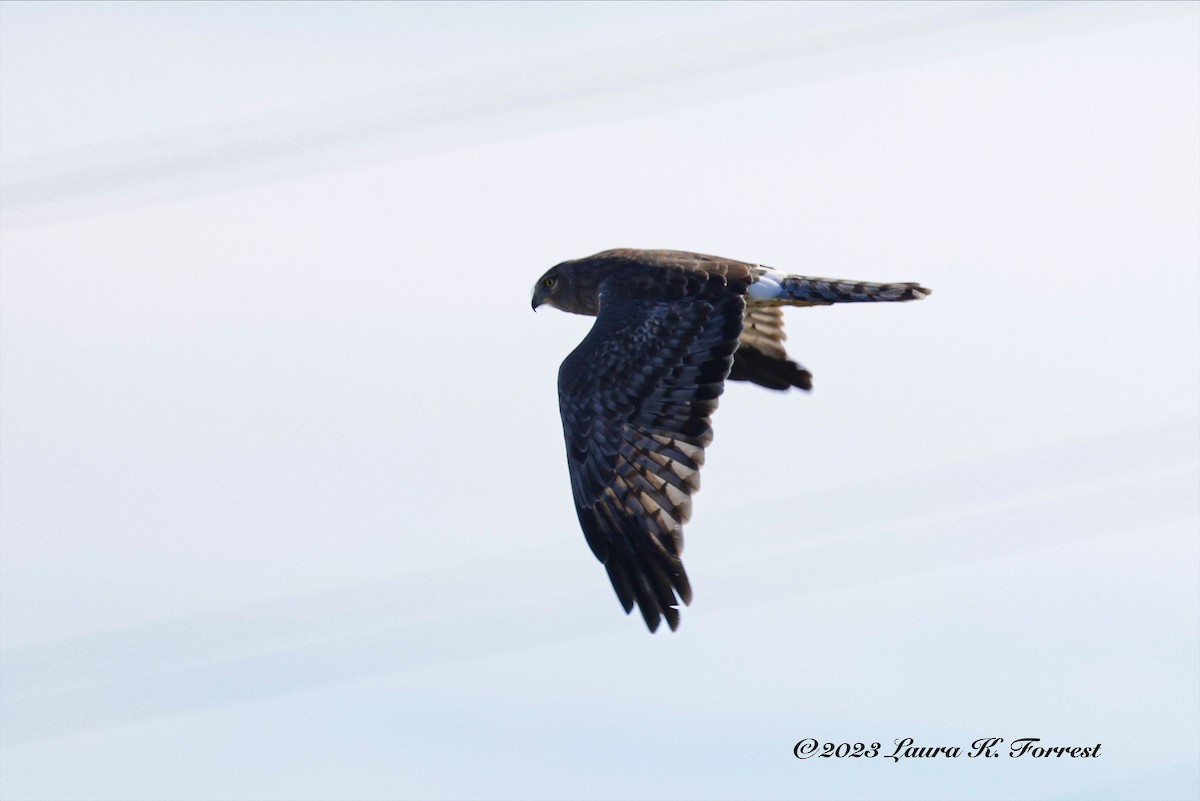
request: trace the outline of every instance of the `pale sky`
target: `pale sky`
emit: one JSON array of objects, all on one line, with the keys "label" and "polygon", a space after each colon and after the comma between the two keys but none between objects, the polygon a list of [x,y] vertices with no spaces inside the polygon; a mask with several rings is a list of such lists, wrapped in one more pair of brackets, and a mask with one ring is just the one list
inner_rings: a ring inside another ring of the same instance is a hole
[{"label": "pale sky", "polygon": [[[1200,788],[1200,10],[1196,4],[2,3],[0,19],[0,793],[2,798],[1195,798]],[[557,414],[556,371],[591,321],[528,305],[531,284],[551,264],[611,247],[667,247],[713,253],[816,276],[921,282],[935,293],[922,303],[789,310],[789,348],[816,376],[811,396],[732,385],[722,399],[684,556],[696,595],[677,632],[652,635],[622,610],[577,528]],[[982,736],[1039,737],[1053,745],[1104,745],[1096,760],[795,760],[798,739],[965,746]]]}]

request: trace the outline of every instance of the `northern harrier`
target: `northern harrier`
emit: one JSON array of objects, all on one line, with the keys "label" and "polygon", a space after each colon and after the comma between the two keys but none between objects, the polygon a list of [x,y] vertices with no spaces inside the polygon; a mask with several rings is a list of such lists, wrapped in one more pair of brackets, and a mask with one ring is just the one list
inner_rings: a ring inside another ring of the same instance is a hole
[{"label": "northern harrier", "polygon": [[581,526],[594,555],[603,563],[626,614],[637,604],[651,632],[664,616],[673,631],[679,622],[678,602],[690,603],[692,592],[681,561],[683,524],[688,520],[706,447],[712,439],[710,419],[727,379],[749,381],[771,389],[811,389],[811,373],[787,357],[781,307],[871,301],[905,301],[925,298],[931,291],[913,283],[870,283],[789,275],[763,266],[687,252],[621,249],[559,264],[544,274],[533,288],[532,307],[548,304],[568,312],[598,317],[590,332],[560,367],[558,383],[571,484]]}]

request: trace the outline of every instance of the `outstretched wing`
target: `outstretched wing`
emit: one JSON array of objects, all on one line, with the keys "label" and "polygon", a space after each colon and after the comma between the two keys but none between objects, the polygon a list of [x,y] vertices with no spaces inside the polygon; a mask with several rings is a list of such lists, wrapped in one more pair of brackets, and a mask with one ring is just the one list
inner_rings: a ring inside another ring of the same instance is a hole
[{"label": "outstretched wing", "polygon": [[745,283],[702,271],[629,269],[610,276],[601,286],[599,315],[590,333],[566,359],[559,372],[560,403],[572,488],[580,522],[592,551],[605,566],[620,601],[628,614],[636,603],[652,632],[664,616],[672,630],[678,626],[678,602],[690,603],[691,591],[681,560],[682,526],[690,516],[691,494],[697,490],[705,446],[712,440],[710,418],[729,372],[742,328]]},{"label": "outstretched wing", "polygon": [[746,309],[744,327],[729,378],[731,380],[744,380],[772,389],[786,390],[792,387],[808,390],[812,389],[812,376],[809,371],[789,359],[784,346],[785,336],[782,307],[754,305]]}]

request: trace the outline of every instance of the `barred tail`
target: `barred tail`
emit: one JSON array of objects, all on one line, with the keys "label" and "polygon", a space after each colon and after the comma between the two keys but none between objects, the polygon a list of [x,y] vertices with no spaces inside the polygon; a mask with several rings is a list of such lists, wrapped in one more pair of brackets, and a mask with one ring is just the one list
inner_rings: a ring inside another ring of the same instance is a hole
[{"label": "barred tail", "polygon": [[930,295],[932,291],[915,283],[876,283],[792,275],[788,275],[776,270],[765,269],[749,288],[748,293],[752,302],[786,305],[820,305],[847,302],[887,302],[918,300]]}]

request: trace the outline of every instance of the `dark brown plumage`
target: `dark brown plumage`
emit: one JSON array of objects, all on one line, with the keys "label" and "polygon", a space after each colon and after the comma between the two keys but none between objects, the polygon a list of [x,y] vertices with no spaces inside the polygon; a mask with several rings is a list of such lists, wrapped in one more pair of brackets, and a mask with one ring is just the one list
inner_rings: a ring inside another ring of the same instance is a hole
[{"label": "dark brown plumage", "polygon": [[822,305],[840,302],[917,299],[930,293],[916,284],[876,284],[790,276],[758,265],[678,251],[612,250],[552,267],[535,285],[532,307],[545,303],[569,312],[598,316],[592,330],[561,365],[558,384],[571,484],[580,523],[591,550],[603,564],[627,614],[636,604],[651,632],[665,617],[672,631],[679,623],[678,605],[690,603],[692,591],[681,561],[683,524],[689,519],[706,447],[712,439],[710,419],[727,379],[750,381],[772,389],[811,388],[811,374],[786,356],[781,305]]}]

